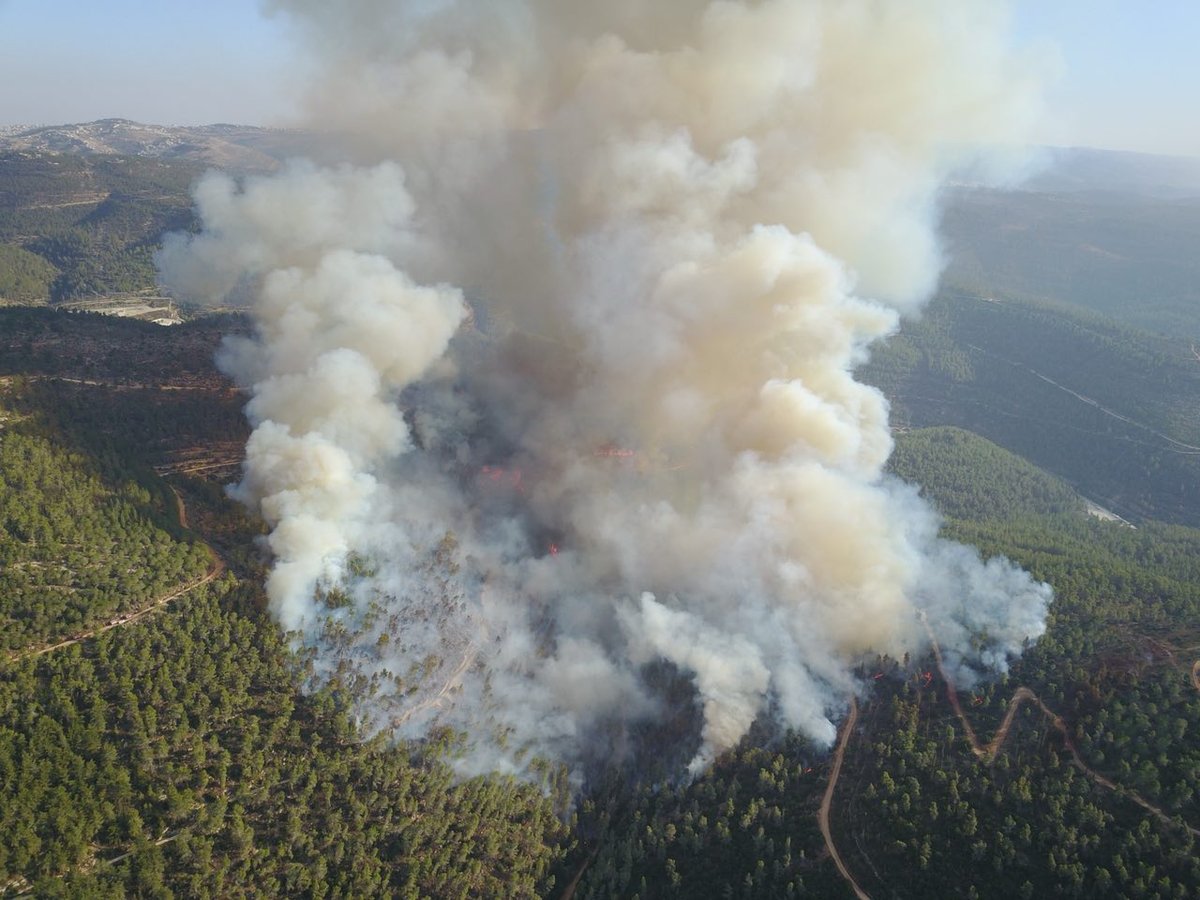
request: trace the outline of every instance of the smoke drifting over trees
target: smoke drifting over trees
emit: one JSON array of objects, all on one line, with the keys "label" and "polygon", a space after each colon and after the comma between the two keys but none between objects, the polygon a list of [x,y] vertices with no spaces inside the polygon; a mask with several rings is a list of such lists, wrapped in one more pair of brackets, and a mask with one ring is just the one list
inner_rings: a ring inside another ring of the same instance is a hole
[{"label": "smoke drifting over trees", "polygon": [[468,734],[464,769],[517,769],[526,750],[578,764],[599,733],[612,753],[622,726],[661,714],[662,695],[644,680],[645,666],[665,659],[691,678],[705,719],[691,766],[699,771],[766,714],[825,743],[856,684],[851,670],[863,654],[920,651],[926,639],[919,611],[959,666],[996,669],[1042,631],[1050,591],[1007,563],[938,539],[936,518],[914,491],[881,474],[891,446],[884,398],[851,375],[871,347],[930,296],[941,266],[934,227],[939,184],[967,167],[979,179],[1002,168],[979,148],[1018,140],[1036,113],[1034,66],[1009,48],[1001,5],[980,0],[753,2],[355,2],[336,4],[275,2],[320,57],[310,108],[345,137],[350,166],[328,170],[301,163],[243,184],[209,175],[195,194],[205,231],[168,242],[160,258],[164,281],[179,294],[207,300],[253,291],[257,336],[227,342],[221,362],[252,394],[246,411],[255,427],[237,496],[261,511],[271,528],[270,602],[282,625],[315,649],[318,672],[355,682],[368,725],[415,737],[446,724]]}]

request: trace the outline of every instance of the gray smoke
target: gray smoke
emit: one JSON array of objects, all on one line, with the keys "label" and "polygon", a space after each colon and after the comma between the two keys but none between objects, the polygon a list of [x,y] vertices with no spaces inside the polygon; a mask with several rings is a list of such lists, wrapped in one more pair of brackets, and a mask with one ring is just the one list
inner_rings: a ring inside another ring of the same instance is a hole
[{"label": "gray smoke", "polygon": [[881,474],[891,447],[884,397],[851,376],[870,348],[930,295],[941,265],[934,229],[938,186],[953,172],[989,170],[987,147],[1018,140],[1036,112],[1034,65],[1010,50],[1002,4],[973,0],[787,0],[594,4],[560,0],[363,0],[340,4],[276,1],[323,62],[309,99],[314,118],[341,132],[359,166],[328,169],[297,163],[271,178],[206,177],[195,194],[204,232],[170,241],[160,256],[164,282],[178,294],[208,300],[253,291],[256,337],[227,342],[220,362],[252,395],[247,411],[254,427],[238,497],[261,512],[271,529],[270,605],[283,626],[315,649],[319,675],[353,682],[367,725],[412,738],[446,725],[466,733],[465,770],[520,770],[528,752],[577,763],[597,736],[661,714],[661,695],[645,674],[665,660],[692,680],[704,720],[692,768],[699,771],[768,713],[822,743],[834,739],[833,716],[859,688],[851,670],[864,654],[919,652],[926,638],[918,610],[964,666],[998,669],[1042,630],[1050,591],[1010,565],[937,538],[938,520],[913,491]]}]

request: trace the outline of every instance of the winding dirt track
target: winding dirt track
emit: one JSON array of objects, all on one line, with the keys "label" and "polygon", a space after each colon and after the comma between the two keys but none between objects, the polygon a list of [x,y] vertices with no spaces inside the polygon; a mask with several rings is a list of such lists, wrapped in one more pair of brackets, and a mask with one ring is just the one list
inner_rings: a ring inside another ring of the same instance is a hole
[{"label": "winding dirt track", "polygon": [[[974,755],[989,764],[994,762],[1007,737],[1017,711],[1022,703],[1030,702],[1036,705],[1061,735],[1065,747],[1071,755],[1075,766],[1096,783],[1132,801],[1167,824],[1182,827],[1195,837],[1200,837],[1200,831],[1173,817],[1132,790],[1119,786],[1087,765],[1075,746],[1065,721],[1045,705],[1043,701],[1027,687],[1019,687],[1014,693],[1000,727],[989,744],[982,745],[961,706],[954,683],[944,668],[940,647],[926,623],[938,670],[946,686],[949,701],[959,719]],[[1192,667],[1193,684],[1200,690],[1200,659]]]},{"label": "winding dirt track", "polygon": [[858,711],[856,700],[851,698],[850,711],[843,725],[842,733],[834,756],[828,784],[821,803],[818,816],[819,827],[827,848],[839,872],[849,885],[859,900],[871,900],[858,884],[840,856],[832,837],[830,825],[830,815],[833,797],[850,737],[856,724]]},{"label": "winding dirt track", "polygon": [[[126,614],[104,625],[75,635],[67,639],[48,646],[29,649],[10,655],[9,659],[14,662],[43,655],[93,638],[97,635],[110,630],[137,622],[179,598],[213,581],[224,573],[226,567],[224,562],[212,547],[205,544],[213,562],[206,574],[156,599],[141,609]],[[172,488],[176,498],[180,526],[187,528],[187,518],[186,507],[180,494]]]},{"label": "winding dirt track", "polygon": [[[841,875],[853,891],[858,900],[872,900],[869,896],[859,885],[845,864],[834,842],[831,831],[830,820],[833,799],[850,737],[856,725],[858,712],[856,699],[851,697],[849,715],[843,724],[840,738],[834,754],[828,783],[819,808],[818,817],[819,828],[830,856]],[[581,878],[598,853],[598,848],[588,856],[562,894],[559,900],[572,900]]]},{"label": "winding dirt track", "polygon": [[[212,565],[204,576],[156,600],[144,608],[99,628],[78,635],[50,646],[26,651],[9,657],[13,661],[18,661],[25,658],[39,656],[89,639],[100,633],[138,621],[173,601],[212,581],[224,573],[226,567],[224,561],[211,545],[204,544],[212,559]],[[5,894],[11,889],[17,889],[15,896],[28,896],[33,888],[23,879],[17,879],[0,887],[0,894]],[[182,528],[188,529],[187,509],[182,496],[174,487],[170,486],[176,498],[179,523]],[[161,837],[153,842],[153,846],[161,846],[176,840],[188,832],[180,831],[168,836]],[[118,856],[99,861],[106,865],[113,865],[134,855],[138,851],[132,850]]]},{"label": "winding dirt track", "polygon": [[51,645],[22,652],[9,657],[14,661],[43,655],[90,639],[101,633],[139,621],[171,602],[213,581],[223,573],[225,568],[224,563],[214,555],[213,565],[205,575],[155,600],[148,605],[132,613],[127,614],[103,626],[77,634],[70,638]]}]

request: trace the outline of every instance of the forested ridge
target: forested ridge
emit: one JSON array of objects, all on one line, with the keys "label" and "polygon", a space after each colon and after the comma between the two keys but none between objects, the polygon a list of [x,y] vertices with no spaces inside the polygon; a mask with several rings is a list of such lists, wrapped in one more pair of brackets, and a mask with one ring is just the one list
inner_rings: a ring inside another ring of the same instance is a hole
[{"label": "forested ridge", "polygon": [[58,310],[34,307],[0,308],[0,360],[4,364],[0,375],[95,381],[119,387],[149,384],[156,386],[230,386],[214,367],[213,356],[224,334],[244,332],[249,326],[243,317],[232,315],[210,316],[166,330],[160,326],[135,319],[71,314]]},{"label": "forested ridge", "polygon": [[421,751],[362,740],[333,692],[304,696],[296,690],[303,677],[272,627],[255,607],[253,592],[226,580],[158,618],[96,637],[94,641],[9,667],[0,690],[0,772],[4,772],[0,840],[0,878],[42,896],[230,896],[535,896],[561,836],[561,795],[502,780],[455,781],[435,746]]},{"label": "forested ridge", "polygon": [[0,301],[60,303],[93,295],[154,289],[155,281],[153,254],[165,232],[188,228],[192,222],[189,186],[204,170],[195,164],[119,156],[98,156],[21,151],[0,151]]},{"label": "forested ridge", "polygon": [[860,369],[859,376],[880,388],[891,401],[893,423],[902,427],[954,425],[983,436],[1070,483],[1085,496],[1135,522],[1145,518],[1200,526],[1200,405],[1200,361],[1187,340],[1147,334],[1096,315],[1061,307],[947,292],[935,300],[919,320],[905,323],[900,332],[875,350],[871,361]]},{"label": "forested ridge", "polygon": [[[1200,698],[1190,680],[1190,668],[1200,649],[1200,531],[1152,523],[1136,529],[1056,510],[1045,490],[1062,486],[1045,477],[1042,491],[1028,492],[1027,465],[1010,457],[1006,470],[1021,477],[999,480],[996,448],[976,437],[957,436],[958,453],[924,459],[912,449],[945,442],[954,434],[936,429],[902,436],[893,465],[902,472],[916,468],[934,502],[965,517],[949,520],[947,534],[991,553],[1004,552],[1056,588],[1047,635],[1015,662],[1007,677],[962,693],[965,712],[982,740],[991,739],[1019,685],[1036,693],[1064,723],[1083,761],[1119,788],[1111,791],[1081,773],[1047,715],[1033,702],[1018,708],[1012,733],[989,765],[968,755],[963,730],[952,715],[945,684],[915,674],[881,679],[866,728],[850,761],[859,790],[847,794],[846,822],[876,822],[879,856],[864,855],[875,866],[907,867],[906,896],[972,895],[977,896],[1193,896],[1200,882],[1192,829],[1200,826],[1196,791],[1199,768]],[[993,503],[962,503],[962,470],[974,458],[981,483],[995,484]],[[1167,825],[1135,804],[1124,791],[1136,792],[1177,820]],[[969,894],[964,891],[964,869],[971,873]]]},{"label": "forested ridge", "polygon": [[1031,515],[1048,515],[1084,512],[1084,502],[1066,483],[987,440],[968,431],[952,427],[929,427],[900,435],[888,464],[890,471],[911,484],[922,486],[923,492],[943,514],[957,519],[999,520]]},{"label": "forested ridge", "polygon": [[[1162,334],[1200,338],[1196,313],[1200,284],[1195,247],[1200,234],[1200,201],[1191,160],[1162,160],[1180,165],[1177,173],[1150,175],[1146,157],[1125,171],[1088,171],[1089,160],[1076,158],[1046,177],[1043,190],[996,190],[969,188],[950,190],[942,225],[949,244],[947,280],[987,294],[1060,301]],[[1122,167],[1119,157],[1093,163]],[[1137,184],[1138,175],[1152,180]]]}]

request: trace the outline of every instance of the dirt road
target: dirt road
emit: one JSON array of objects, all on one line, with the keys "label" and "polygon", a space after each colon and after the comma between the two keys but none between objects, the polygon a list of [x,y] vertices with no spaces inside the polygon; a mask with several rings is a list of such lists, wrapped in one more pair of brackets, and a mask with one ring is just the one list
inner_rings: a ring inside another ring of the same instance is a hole
[{"label": "dirt road", "polygon": [[[1069,752],[1076,767],[1097,784],[1132,801],[1168,825],[1181,825],[1179,821],[1132,790],[1119,786],[1087,765],[1075,746],[1066,722],[1027,687],[1021,686],[1014,692],[1002,722],[991,742],[986,745],[981,744],[960,704],[954,682],[945,670],[939,645],[925,621],[939,673],[946,687],[949,700],[975,755],[989,764],[993,762],[1002,748],[1021,703],[1030,702],[1036,705],[1060,734],[1065,748]],[[1200,660],[1192,668],[1193,682],[1200,691]],[[1200,831],[1182,822],[1182,826],[1195,837],[1200,837]]]},{"label": "dirt road", "polygon": [[827,848],[839,872],[849,885],[859,900],[870,900],[869,895],[862,890],[844,863],[833,841],[830,825],[830,815],[833,797],[850,737],[856,724],[858,711],[856,700],[851,698],[850,711],[843,725],[842,733],[834,756],[829,781],[820,806],[818,817],[819,827]]},{"label": "dirt road", "polygon": [[1017,362],[973,344],[968,344],[969,349],[1002,361],[1027,372],[1046,383],[1110,417],[1137,428],[1158,438],[1166,443],[1165,449],[1171,452],[1193,455],[1200,452],[1200,446],[1192,445],[1176,439],[1150,426],[1102,405],[1096,400],[1061,384],[1042,373],[1021,363]]},{"label": "dirt road", "polygon": [[[212,564],[205,575],[158,598],[143,608],[123,615],[103,625],[75,635],[70,638],[45,647],[28,649],[10,656],[12,662],[43,655],[90,639],[101,633],[139,621],[168,604],[214,580],[224,573],[226,567],[224,562],[211,546],[205,545],[212,559]],[[182,496],[172,488],[177,500],[178,513],[181,526],[187,529],[187,512]]]},{"label": "dirt road", "polygon": [[9,658],[14,661],[40,656],[90,639],[101,633],[139,621],[166,605],[204,585],[209,584],[223,573],[225,569],[224,563],[214,555],[213,565],[204,576],[165,595],[156,599],[150,604],[134,612],[126,614],[102,626],[75,635],[70,638],[45,647],[30,649],[13,655]]},{"label": "dirt road", "polygon": [[565,889],[559,900],[573,900],[574,895],[583,876],[598,854],[599,849],[598,847],[590,853]]},{"label": "dirt road", "polygon": [[447,676],[436,692],[422,699],[391,719],[392,728],[400,727],[418,713],[429,709],[440,709],[452,692],[461,685],[463,677],[478,657],[478,647],[471,643],[464,651],[460,661]]},{"label": "dirt road", "polygon": [[231,389],[226,385],[153,383],[129,382],[120,382],[113,380],[86,379],[52,375],[27,374],[18,376],[28,381],[47,381],[107,388],[116,391],[150,390],[215,393],[225,393]]}]

